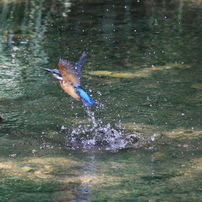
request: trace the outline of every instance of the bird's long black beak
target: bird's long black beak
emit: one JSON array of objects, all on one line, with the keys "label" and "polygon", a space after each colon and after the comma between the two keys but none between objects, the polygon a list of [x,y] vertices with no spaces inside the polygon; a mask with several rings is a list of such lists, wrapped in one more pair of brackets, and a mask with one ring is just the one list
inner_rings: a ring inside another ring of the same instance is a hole
[{"label": "bird's long black beak", "polygon": [[44,69],[46,71],[51,72],[52,74],[53,70],[46,68],[41,68]]}]

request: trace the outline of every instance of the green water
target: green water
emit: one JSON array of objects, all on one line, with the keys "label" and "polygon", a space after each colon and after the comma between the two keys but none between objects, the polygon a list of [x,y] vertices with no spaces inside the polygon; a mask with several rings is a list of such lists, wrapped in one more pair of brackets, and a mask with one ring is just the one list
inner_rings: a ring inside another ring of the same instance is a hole
[{"label": "green water", "polygon": [[[178,0],[164,1],[145,1],[119,0],[115,1],[63,0],[58,1],[32,0],[25,1],[21,0],[0,0],[0,7],[0,169],[0,201],[50,202],[77,201],[147,201],[151,202],[160,201],[201,201],[202,193],[201,184],[202,172],[201,132],[202,63],[201,59],[202,45],[202,28],[201,24],[202,12],[202,4],[200,0],[192,1]],[[82,70],[82,86],[95,100],[96,104],[90,108],[84,107],[82,103],[73,99],[60,88],[58,81],[41,68],[56,68],[59,58],[66,58],[76,63],[82,52],[87,49],[88,55]]]}]

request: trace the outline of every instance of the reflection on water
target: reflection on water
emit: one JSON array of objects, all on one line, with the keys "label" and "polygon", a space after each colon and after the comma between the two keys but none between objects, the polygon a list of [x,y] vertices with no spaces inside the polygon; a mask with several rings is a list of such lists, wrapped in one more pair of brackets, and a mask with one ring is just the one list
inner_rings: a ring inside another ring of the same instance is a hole
[{"label": "reflection on water", "polygon": [[[200,1],[127,1],[97,1],[53,0],[48,3],[43,0],[34,0],[24,1],[12,0],[0,2],[0,104],[1,108],[0,121],[0,153],[1,185],[0,201],[135,201],[200,201],[201,148],[200,144],[201,126],[201,20],[202,6]],[[55,68],[59,58],[66,58],[74,62],[85,48],[89,54],[82,71],[82,85],[96,99],[96,104],[88,109],[64,93],[58,85],[57,81],[46,75],[42,68]]]}]

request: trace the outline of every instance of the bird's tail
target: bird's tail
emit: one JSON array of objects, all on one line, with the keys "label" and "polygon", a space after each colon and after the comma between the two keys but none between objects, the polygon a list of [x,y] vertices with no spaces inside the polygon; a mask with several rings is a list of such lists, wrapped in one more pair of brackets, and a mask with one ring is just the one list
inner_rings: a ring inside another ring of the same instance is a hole
[{"label": "bird's tail", "polygon": [[76,87],[76,90],[79,95],[81,99],[84,104],[84,105],[88,106],[92,106],[95,102],[94,101],[87,93],[88,92],[86,92],[80,87]]}]

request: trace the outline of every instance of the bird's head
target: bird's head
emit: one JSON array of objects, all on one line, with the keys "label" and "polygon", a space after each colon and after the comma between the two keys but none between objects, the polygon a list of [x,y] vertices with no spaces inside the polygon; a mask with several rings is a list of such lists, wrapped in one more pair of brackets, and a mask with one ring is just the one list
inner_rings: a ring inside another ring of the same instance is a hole
[{"label": "bird's head", "polygon": [[43,68],[44,70],[50,72],[54,78],[58,79],[59,80],[63,80],[62,76],[58,69],[53,69]]}]

